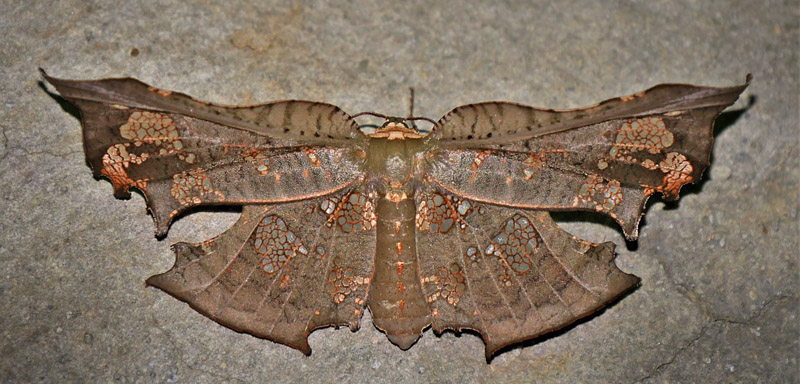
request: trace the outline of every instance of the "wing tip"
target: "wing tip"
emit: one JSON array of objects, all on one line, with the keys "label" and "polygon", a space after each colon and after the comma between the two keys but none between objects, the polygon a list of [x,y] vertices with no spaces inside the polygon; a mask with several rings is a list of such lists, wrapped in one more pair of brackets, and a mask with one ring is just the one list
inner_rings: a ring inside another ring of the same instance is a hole
[{"label": "wing tip", "polygon": [[62,83],[63,85],[64,80],[53,77],[49,75],[46,71],[46,70],[41,67],[37,67],[37,69],[41,77],[48,83],[56,87],[56,90]]},{"label": "wing tip", "polygon": [[[145,282],[146,286],[157,288],[163,291],[177,299],[187,304],[193,309],[206,317],[223,326],[240,333],[245,333],[258,338],[267,340],[290,347],[299,351],[306,356],[311,356],[312,350],[308,342],[308,334],[300,338],[293,340],[285,338],[277,337],[273,335],[248,329],[237,324],[226,321],[222,318],[218,317],[204,306],[200,305],[191,298],[188,291],[179,291],[180,285],[170,279],[175,273],[175,265],[171,269],[163,273],[154,275],[148,278]],[[172,246],[178,245],[179,243]]]}]

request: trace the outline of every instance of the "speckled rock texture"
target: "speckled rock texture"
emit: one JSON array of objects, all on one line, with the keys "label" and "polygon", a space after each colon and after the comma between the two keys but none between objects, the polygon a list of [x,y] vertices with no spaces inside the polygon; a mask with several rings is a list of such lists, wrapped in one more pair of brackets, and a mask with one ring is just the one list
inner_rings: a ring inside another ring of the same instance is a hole
[{"label": "speckled rock texture", "polygon": [[[798,382],[798,288],[800,133],[798,53],[800,10],[797,1],[746,1],[603,2],[589,1],[421,2],[342,1],[338,2],[135,1],[25,1],[1,0],[0,5],[0,151],[0,382],[536,382],[547,383],[602,382]],[[172,266],[171,242],[204,240],[228,228],[237,218],[236,210],[201,212],[178,220],[166,240],[156,240],[140,194],[127,201],[113,199],[109,181],[93,179],[83,157],[79,122],[72,109],[40,82],[38,65],[57,77],[85,79],[133,76],[154,85],[219,103],[240,104],[289,98],[327,101],[351,113],[370,111],[399,115],[406,112],[408,87],[417,88],[416,113],[436,119],[456,105],[487,100],[504,100],[551,108],[579,107],[667,82],[724,86],[742,83],[750,71],[755,79],[741,100],[718,120],[712,165],[701,183],[685,188],[679,203],[651,202],[638,243],[625,243],[620,228],[594,215],[558,214],[557,221],[580,238],[618,243],[618,266],[641,277],[643,285],[606,310],[561,332],[509,349],[486,364],[481,340],[477,335],[446,333],[440,338],[429,331],[409,351],[401,351],[373,327],[367,312],[359,332],[329,329],[314,332],[309,341],[314,352],[309,358],[288,347],[225,329],[159,290],[145,287],[143,280]]]}]

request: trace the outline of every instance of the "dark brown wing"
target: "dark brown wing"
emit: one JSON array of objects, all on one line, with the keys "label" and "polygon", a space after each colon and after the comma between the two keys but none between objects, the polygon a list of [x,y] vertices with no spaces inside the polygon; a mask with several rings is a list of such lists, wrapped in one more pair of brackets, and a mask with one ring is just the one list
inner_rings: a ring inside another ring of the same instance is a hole
[{"label": "dark brown wing", "polygon": [[713,137],[713,122],[722,110],[734,102],[749,83],[743,85],[726,88],[701,87],[686,85],[661,85],[636,95],[609,100],[589,108],[564,111],[544,110],[508,103],[487,103],[460,107],[445,115],[436,125],[434,135],[440,142],[437,149],[429,154],[429,180],[456,195],[482,202],[521,208],[552,210],[595,210],[612,217],[621,225],[628,239],[637,239],[639,222],[646,199],[657,191],[670,200],[677,199],[681,185],[698,180],[709,163]]},{"label": "dark brown wing", "polygon": [[485,341],[487,359],[500,348],[561,328],[596,311],[636,285],[640,279],[619,270],[613,262],[614,243],[595,244],[578,239],[559,228],[546,212],[525,210],[481,204],[444,193],[440,193],[431,188],[427,192],[418,194],[417,232],[416,237],[422,287],[430,306],[433,330],[439,333],[447,329],[461,330],[465,328],[478,331]]},{"label": "dark brown wing", "polygon": [[245,206],[242,216],[232,228],[216,238],[197,244],[179,243],[174,246],[177,261],[169,272],[148,278],[147,282],[190,304],[193,308],[227,327],[288,345],[307,354],[311,352],[307,339],[310,332],[321,327],[346,325],[356,331],[363,312],[372,277],[376,240],[374,202],[364,193],[349,189],[326,197],[275,205]]},{"label": "dark brown wing", "polygon": [[365,138],[358,132],[356,123],[337,107],[328,104],[299,101],[288,101],[245,107],[222,107],[198,101],[182,94],[156,89],[134,79],[113,79],[93,81],[72,81],[52,78],[43,73],[46,79],[68,100],[81,110],[85,151],[96,177],[107,177],[114,185],[114,194],[119,198],[128,197],[131,186],[143,192],[156,224],[157,235],[166,234],[172,219],[186,209],[198,205],[272,203],[301,200],[326,195],[350,186],[362,177],[363,152],[358,146]]}]

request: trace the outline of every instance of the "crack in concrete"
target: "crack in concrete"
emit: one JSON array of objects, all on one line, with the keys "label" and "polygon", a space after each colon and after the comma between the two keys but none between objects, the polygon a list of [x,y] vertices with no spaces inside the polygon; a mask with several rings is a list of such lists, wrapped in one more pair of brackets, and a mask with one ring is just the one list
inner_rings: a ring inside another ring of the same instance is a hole
[{"label": "crack in concrete", "polygon": [[[677,287],[678,292],[696,306],[699,311],[708,319],[721,319],[705,301],[701,299],[702,295],[697,293],[694,289],[686,284],[687,283],[678,282],[667,264],[657,257],[653,258],[657,261],[662,268],[669,282]],[[745,323],[751,320],[736,320],[730,319],[729,323]],[[770,298],[756,310],[756,315],[771,299]],[[778,295],[777,297],[786,297]]]},{"label": "crack in concrete", "polygon": [[635,382],[640,383],[651,378],[662,371],[666,367],[672,364],[677,358],[681,354],[697,342],[704,336],[713,323],[709,322],[703,326],[698,334],[687,343],[682,346],[672,354],[668,360],[658,365],[647,374],[643,377]]},{"label": "crack in concrete", "polygon": [[777,302],[790,299],[796,297],[789,295],[779,295],[771,298],[766,301],[746,320],[733,320],[725,318],[715,318],[711,317],[709,321],[702,327],[696,336],[676,350],[667,361],[661,363],[654,368],[646,375],[635,382],[640,383],[650,379],[661,372],[670,365],[684,352],[691,347],[706,335],[709,329],[717,323],[721,323],[741,325],[748,325],[763,315],[765,308]]},{"label": "crack in concrete", "polygon": [[5,161],[13,150],[18,150],[24,152],[25,155],[29,156],[33,156],[44,155],[58,158],[65,159],[72,155],[77,154],[83,153],[83,150],[76,150],[70,151],[63,153],[58,153],[45,150],[37,151],[30,151],[24,148],[20,148],[6,147],[6,151],[0,156],[0,166]]},{"label": "crack in concrete", "polygon": [[653,257],[661,267],[670,283],[677,287],[678,293],[687,298],[691,302],[708,318],[715,318],[707,307],[705,303],[700,299],[698,294],[690,287],[683,283],[678,282],[668,265],[659,258],[657,257]]},{"label": "crack in concrete", "polygon": [[721,317],[715,317],[711,318],[711,322],[721,322],[729,324],[743,325],[747,325],[749,324],[762,315],[765,308],[775,302],[795,298],[795,296],[791,295],[776,295],[765,301],[748,319],[744,320],[740,320],[732,319]]},{"label": "crack in concrete", "polygon": [[2,134],[4,151],[2,155],[1,157],[0,155],[0,165],[2,165],[2,163],[6,158],[10,152],[8,135],[7,137],[6,130],[7,128],[4,126],[0,126],[1,129],[0,134]]},{"label": "crack in concrete", "polygon": [[76,154],[83,153],[83,150],[72,150],[62,153],[53,152],[48,150],[32,151],[24,147],[9,146],[10,141],[7,134],[7,126],[0,126],[0,137],[2,137],[2,144],[4,148],[2,155],[0,155],[0,166],[5,161],[12,151],[18,150],[24,152],[27,156],[46,155],[65,159],[71,155]]}]

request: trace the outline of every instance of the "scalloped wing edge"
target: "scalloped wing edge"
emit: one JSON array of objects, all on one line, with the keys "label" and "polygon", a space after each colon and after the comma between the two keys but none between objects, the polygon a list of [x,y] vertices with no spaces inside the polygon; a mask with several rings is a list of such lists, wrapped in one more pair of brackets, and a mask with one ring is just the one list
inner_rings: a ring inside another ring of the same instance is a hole
[{"label": "scalloped wing edge", "polygon": [[[440,328],[430,327],[438,337],[446,331],[449,330],[459,333],[466,329],[479,333],[485,345],[485,357],[487,362],[490,362],[495,355],[506,348],[512,348],[520,343],[538,338],[558,330],[567,328],[578,322],[612,306],[621,298],[634,290],[640,286],[641,279],[637,276],[625,272],[618,268],[615,261],[617,255],[615,251],[616,244],[609,242],[605,242],[594,245],[598,248],[602,247],[606,251],[611,253],[612,257],[608,262],[613,265],[614,269],[620,273],[620,279],[626,280],[619,282],[620,288],[610,293],[600,301],[599,305],[592,309],[573,318],[572,321],[554,327],[548,328],[536,333],[528,335],[508,341],[501,341],[493,340],[486,332],[474,327],[462,326],[458,327],[452,326],[444,326]],[[603,250],[598,250],[598,252],[603,252]]]}]

